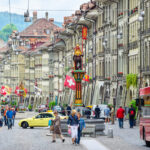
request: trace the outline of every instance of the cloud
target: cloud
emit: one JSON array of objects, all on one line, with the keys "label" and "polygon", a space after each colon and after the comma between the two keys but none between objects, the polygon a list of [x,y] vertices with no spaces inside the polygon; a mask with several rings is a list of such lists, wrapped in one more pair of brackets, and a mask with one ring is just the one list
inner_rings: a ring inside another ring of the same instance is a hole
[{"label": "cloud", "polygon": [[[37,10],[38,12],[38,17],[44,17],[44,16],[46,9],[49,13],[49,17],[55,18],[55,20],[60,21],[62,22],[64,17],[64,16],[68,16],[74,13],[75,11],[75,10],[79,9],[81,4],[90,1],[88,0],[29,0],[29,4],[30,14],[32,17],[32,12],[33,10]],[[20,14],[24,14],[28,7],[28,0],[10,0],[11,4],[11,12]],[[9,9],[9,0],[0,0],[0,11],[8,11]],[[58,11],[53,11],[56,10]],[[61,10],[63,11],[60,11]]]}]

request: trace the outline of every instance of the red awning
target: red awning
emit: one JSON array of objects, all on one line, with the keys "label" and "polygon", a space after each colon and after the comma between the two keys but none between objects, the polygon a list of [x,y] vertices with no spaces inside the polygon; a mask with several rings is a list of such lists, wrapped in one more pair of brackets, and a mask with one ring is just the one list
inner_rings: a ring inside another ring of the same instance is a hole
[{"label": "red awning", "polygon": [[149,96],[150,94],[150,87],[145,87],[147,88],[141,88],[140,91],[140,96]]}]

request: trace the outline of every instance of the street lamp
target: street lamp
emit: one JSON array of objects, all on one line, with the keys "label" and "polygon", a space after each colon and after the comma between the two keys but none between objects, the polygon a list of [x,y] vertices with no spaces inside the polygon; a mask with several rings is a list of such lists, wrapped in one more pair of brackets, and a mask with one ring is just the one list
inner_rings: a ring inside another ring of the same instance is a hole
[{"label": "street lamp", "polygon": [[[144,20],[145,12],[142,10],[139,15],[138,20],[140,23],[140,34],[139,32],[140,40],[140,78],[139,91],[138,95],[139,99],[139,105],[138,103],[139,111],[139,118],[141,114],[141,104],[140,93],[140,89],[142,85],[142,58],[141,60],[142,52],[142,34],[141,33],[142,29],[141,31],[142,23]],[[143,61],[144,59],[144,51],[143,53]],[[143,62],[143,66],[144,68],[144,64]]]}]

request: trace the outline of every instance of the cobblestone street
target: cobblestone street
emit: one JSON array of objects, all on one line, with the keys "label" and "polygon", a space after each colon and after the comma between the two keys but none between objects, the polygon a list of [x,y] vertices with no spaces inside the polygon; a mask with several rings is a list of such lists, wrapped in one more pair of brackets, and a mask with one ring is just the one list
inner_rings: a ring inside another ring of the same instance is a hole
[{"label": "cobblestone street", "polygon": [[113,129],[114,137],[115,138],[108,138],[105,136],[98,137],[98,142],[99,140],[102,144],[107,145],[108,148],[110,148],[110,150],[135,150],[133,149],[140,150],[148,150],[150,149],[145,146],[145,142],[144,141],[140,139],[139,131],[139,127],[137,126],[132,129],[129,128],[129,126],[128,121],[125,121],[124,126],[123,130],[122,128],[121,130],[118,126],[118,122],[116,120],[115,125],[106,124],[106,128],[105,132],[107,135],[108,129],[108,128],[112,128]]},{"label": "cobblestone street", "polygon": [[[114,138],[109,138],[106,136],[102,136],[95,138],[83,137],[81,141],[81,145],[79,146],[75,146],[71,144],[71,139],[67,137],[65,143],[62,143],[60,139],[57,139],[57,143],[51,143],[52,139],[52,137],[47,135],[50,131],[46,128],[23,129],[20,127],[18,125],[19,120],[16,120],[15,126],[12,130],[8,130],[6,126],[0,129],[0,150],[10,150],[8,149],[15,150],[47,150],[49,149],[54,150],[58,150],[62,148],[66,150],[135,150],[133,149],[140,150],[150,150],[145,145],[144,141],[140,140],[139,135],[139,129],[140,128],[136,127],[133,129],[129,129],[127,120],[125,123],[124,128],[122,130],[118,128],[118,124],[116,121],[116,125],[112,125],[106,124],[106,128],[105,133],[107,134],[108,127],[109,128],[113,128],[114,134]],[[28,113],[17,114],[17,119],[21,118],[26,117],[24,118],[34,116],[35,112],[26,112]]]},{"label": "cobblestone street", "polygon": [[36,128],[32,129],[28,128],[29,129],[23,129],[18,126],[18,122],[17,120],[15,126],[12,130],[8,130],[7,127],[4,127],[0,129],[0,150],[38,150],[47,150],[49,149],[54,150],[58,150],[62,148],[66,150],[78,150],[82,149],[83,150],[87,150],[82,145],[78,146],[74,146],[71,144],[71,140],[67,138],[65,142],[66,143],[62,143],[60,139],[57,140],[57,143],[51,143],[52,139],[52,137],[50,136],[46,136],[46,134],[50,132],[49,131],[47,128]]}]

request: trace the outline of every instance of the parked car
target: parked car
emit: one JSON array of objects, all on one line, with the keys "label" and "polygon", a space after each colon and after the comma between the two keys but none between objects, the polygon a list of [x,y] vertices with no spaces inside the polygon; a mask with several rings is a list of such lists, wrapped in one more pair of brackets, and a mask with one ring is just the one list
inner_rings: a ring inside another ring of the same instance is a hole
[{"label": "parked car", "polygon": [[91,110],[89,108],[83,107],[77,107],[74,109],[78,112],[80,112],[83,117],[90,118],[91,114]]},{"label": "parked car", "polygon": [[57,112],[61,112],[62,110],[61,106],[54,106],[53,111],[56,110]]},{"label": "parked car", "polygon": [[[31,118],[23,119],[19,121],[19,126],[23,128],[24,128],[31,127],[29,128],[38,127],[48,127],[48,123],[50,119],[55,119],[55,117],[53,113],[54,112],[43,112],[45,113],[40,113],[37,115]],[[64,120],[62,119],[68,119],[68,116],[63,116],[60,114],[59,113],[60,119]]]},{"label": "parked car", "polygon": [[[98,107],[99,107],[101,111],[100,115],[100,119],[105,119],[105,116],[104,111],[107,107],[107,105],[105,104],[99,104]],[[95,118],[95,109],[97,105],[93,105],[92,110],[91,117],[94,118]]]},{"label": "parked car", "polygon": [[45,106],[47,105],[40,105],[37,109],[37,110],[39,113],[44,112],[46,112],[48,109],[49,108]]}]

